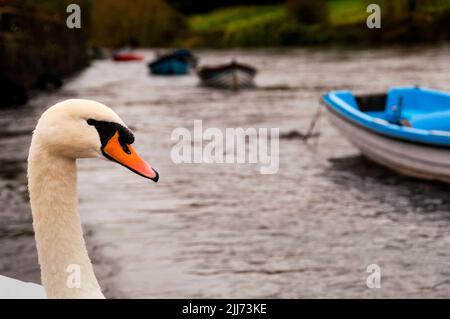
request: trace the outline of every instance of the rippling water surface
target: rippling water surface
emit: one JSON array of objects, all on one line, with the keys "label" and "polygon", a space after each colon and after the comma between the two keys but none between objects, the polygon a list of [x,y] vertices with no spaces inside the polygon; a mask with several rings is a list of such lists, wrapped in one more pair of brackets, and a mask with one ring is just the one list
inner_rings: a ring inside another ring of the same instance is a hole
[{"label": "rippling water surface", "polygon": [[[136,133],[136,149],[159,170],[160,183],[154,184],[110,162],[85,159],[79,162],[79,186],[80,208],[90,252],[98,277],[108,297],[235,297],[450,297],[450,186],[400,177],[364,159],[323,117],[319,122],[320,136],[305,143],[295,135],[305,132],[319,105],[319,97],[329,89],[350,89],[359,92],[381,92],[390,86],[417,84],[450,91],[450,47],[345,51],[292,49],[244,51],[199,51],[201,63],[221,63],[235,57],[259,67],[257,79],[258,89],[233,93],[199,87],[195,75],[176,77],[153,77],[148,75],[144,62],[122,63],[99,61],[69,81],[61,91],[39,95],[23,108],[0,110],[0,273],[23,280],[40,281],[26,190],[25,162],[31,131],[43,109],[65,98],[94,99],[111,106]],[[194,119],[202,119],[204,127],[271,127],[280,128],[280,170],[276,175],[260,175],[256,165],[185,164],[175,165],[170,158],[172,132],[177,126],[192,129]],[[380,265],[382,272],[382,289],[366,288],[366,266],[373,263]],[[143,51],[149,61],[153,56],[153,51]]]}]

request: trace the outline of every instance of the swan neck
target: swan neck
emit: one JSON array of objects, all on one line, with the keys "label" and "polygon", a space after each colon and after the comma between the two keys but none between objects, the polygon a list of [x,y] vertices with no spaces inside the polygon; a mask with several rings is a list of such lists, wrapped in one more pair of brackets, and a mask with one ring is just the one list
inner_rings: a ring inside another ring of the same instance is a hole
[{"label": "swan neck", "polygon": [[48,298],[104,298],[94,273],[93,267],[88,255],[83,235],[80,218],[78,211],[77,186],[77,173],[76,160],[55,155],[40,148],[38,141],[33,140],[28,160],[28,183],[38,257],[41,269],[41,278]]}]

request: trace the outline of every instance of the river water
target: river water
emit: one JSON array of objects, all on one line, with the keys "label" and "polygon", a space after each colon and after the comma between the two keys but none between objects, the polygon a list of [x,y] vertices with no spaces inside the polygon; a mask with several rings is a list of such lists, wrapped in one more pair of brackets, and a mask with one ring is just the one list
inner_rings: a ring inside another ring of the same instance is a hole
[{"label": "river water", "polygon": [[[79,187],[80,209],[90,253],[101,285],[108,297],[164,298],[227,297],[231,298],[404,297],[450,297],[450,187],[444,184],[425,182],[399,176],[366,160],[321,116],[317,126],[320,135],[306,143],[296,136],[306,131],[319,105],[319,97],[329,89],[350,89],[359,92],[381,92],[391,86],[416,84],[450,91],[450,46],[432,48],[403,48],[371,50],[297,49],[226,51],[198,51],[202,64],[226,62],[234,57],[258,67],[257,89],[233,93],[199,87],[196,76],[166,77],[149,77],[144,62],[120,63],[97,61],[71,80],[59,91],[40,94],[24,107],[0,110],[0,270],[1,274],[24,280],[40,282],[26,189],[26,158],[31,132],[41,111],[59,101],[68,98],[94,99],[111,106],[136,133],[136,150],[159,170],[160,183],[154,184],[110,162],[94,160],[79,161]],[[204,164],[174,164],[169,156],[174,142],[170,140],[171,132],[178,127],[193,129],[193,120],[203,120],[203,128],[280,128],[280,168],[276,175],[260,175],[258,165]],[[381,266],[381,289],[368,289],[366,268],[370,263]],[[153,56],[153,51],[142,51],[148,62]]]}]

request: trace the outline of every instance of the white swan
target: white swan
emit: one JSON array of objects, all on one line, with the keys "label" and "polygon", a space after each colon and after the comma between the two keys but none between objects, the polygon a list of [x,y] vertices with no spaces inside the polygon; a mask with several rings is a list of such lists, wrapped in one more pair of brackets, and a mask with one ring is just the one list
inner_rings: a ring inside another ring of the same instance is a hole
[{"label": "white swan", "polygon": [[134,172],[156,182],[159,178],[158,173],[139,157],[130,145],[135,141],[133,135],[120,118],[107,106],[93,101],[73,99],[56,104],[43,113],[33,134],[28,160],[28,183],[35,235],[43,287],[35,284],[26,283],[0,276],[0,298],[104,298],[96,278],[86,249],[77,207],[77,185],[76,158],[98,158],[112,160],[128,168]]}]

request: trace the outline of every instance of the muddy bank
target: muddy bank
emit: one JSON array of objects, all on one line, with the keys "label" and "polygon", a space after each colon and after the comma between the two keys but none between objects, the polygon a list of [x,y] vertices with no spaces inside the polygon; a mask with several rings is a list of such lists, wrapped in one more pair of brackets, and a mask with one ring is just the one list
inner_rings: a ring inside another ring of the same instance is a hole
[{"label": "muddy bank", "polygon": [[63,79],[88,65],[88,59],[86,51],[87,34],[85,29],[67,29],[65,11],[56,11],[40,6],[31,5],[23,1],[0,0],[0,106],[21,105],[27,102],[31,90],[43,90],[61,87]]}]

